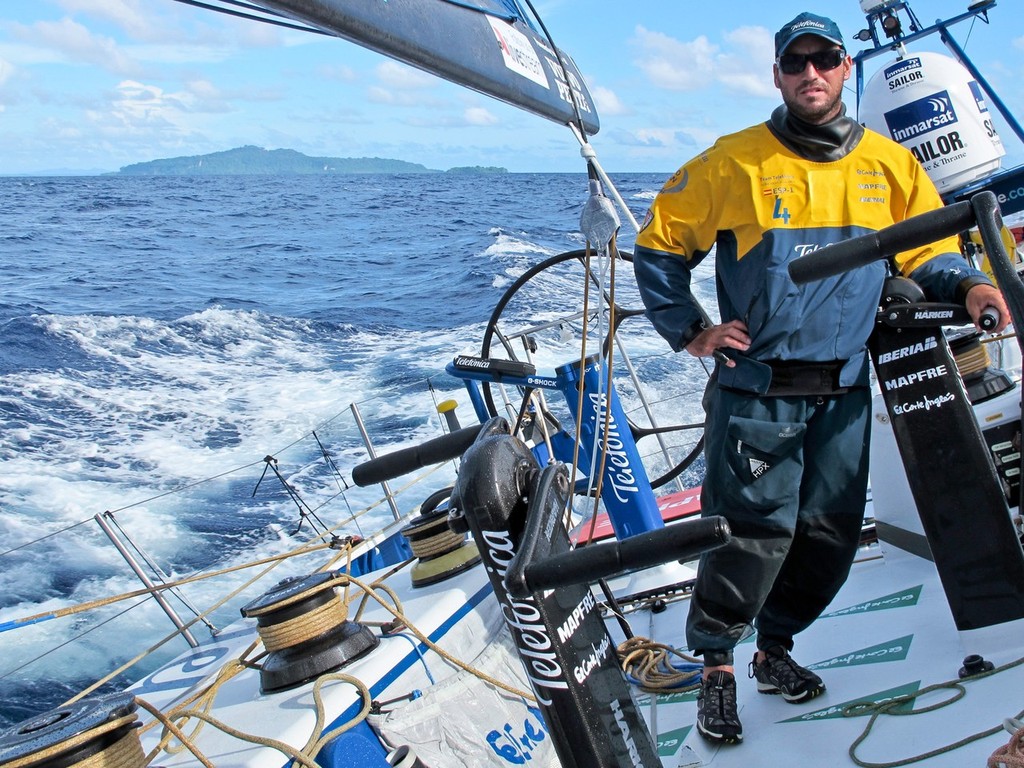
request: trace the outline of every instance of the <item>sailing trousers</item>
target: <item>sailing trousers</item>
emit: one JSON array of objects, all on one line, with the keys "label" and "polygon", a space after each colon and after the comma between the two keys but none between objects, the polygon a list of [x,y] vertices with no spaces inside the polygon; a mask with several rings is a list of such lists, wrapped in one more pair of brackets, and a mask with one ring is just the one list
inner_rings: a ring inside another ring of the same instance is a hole
[{"label": "sailing trousers", "polygon": [[710,666],[733,664],[733,648],[756,628],[758,649],[781,645],[791,651],[794,636],[812,623],[830,603],[846,579],[859,544],[868,480],[868,445],[870,425],[870,389],[853,388],[843,394],[763,397],[720,387],[712,381],[704,398],[707,473],[702,490],[702,514],[725,516],[732,530],[731,542],[702,556],[686,625],[688,646]]}]

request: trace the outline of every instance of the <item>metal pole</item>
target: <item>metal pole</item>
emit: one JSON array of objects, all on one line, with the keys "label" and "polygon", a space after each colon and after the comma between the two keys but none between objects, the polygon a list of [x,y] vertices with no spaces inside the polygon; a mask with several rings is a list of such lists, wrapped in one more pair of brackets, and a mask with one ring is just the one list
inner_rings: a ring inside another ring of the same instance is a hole
[{"label": "metal pole", "polygon": [[[361,434],[370,459],[375,459],[377,455],[367,432],[356,403],[351,403],[350,408],[353,414],[355,423]],[[384,481],[380,484],[385,493],[386,498],[396,521],[401,519],[401,513],[398,507],[389,485],[388,481]]]},{"label": "metal pole", "polygon": [[132,555],[117,536],[108,522],[104,519],[103,515],[98,514],[93,517],[129,565],[170,619],[190,646],[194,648],[199,646],[198,642],[186,627],[184,623],[164,597],[160,590],[156,589],[156,584],[151,580]]},{"label": "metal pole", "polygon": [[937,23],[941,40],[963,67],[964,66],[986,94],[989,100],[995,107],[1021,142],[1024,142],[1024,130],[1021,125],[971,60],[963,49],[949,32],[945,24]]}]

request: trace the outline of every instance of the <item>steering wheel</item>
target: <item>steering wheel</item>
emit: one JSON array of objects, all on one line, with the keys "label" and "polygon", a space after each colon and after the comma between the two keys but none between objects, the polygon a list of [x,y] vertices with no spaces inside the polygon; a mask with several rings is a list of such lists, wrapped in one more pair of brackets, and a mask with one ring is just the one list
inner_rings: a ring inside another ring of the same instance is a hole
[{"label": "steering wheel", "polygon": [[[634,441],[651,438],[638,448],[653,489],[659,487],[693,469],[683,480],[687,486],[701,483],[702,463],[695,465],[703,450],[703,414],[700,402],[709,372],[697,358],[673,354],[645,319],[632,267],[632,253],[620,252],[617,259],[591,257],[582,249],[558,254],[532,266],[509,286],[493,310],[483,335],[481,357],[533,363],[540,372],[580,359],[582,337],[587,333],[587,354],[599,354],[606,365],[611,360],[614,385],[625,410]],[[542,419],[547,429],[572,436],[573,421],[561,395],[542,392],[534,402],[533,420]],[[490,415],[502,415],[514,423],[521,409],[525,391],[490,382],[481,384],[483,397]]]}]

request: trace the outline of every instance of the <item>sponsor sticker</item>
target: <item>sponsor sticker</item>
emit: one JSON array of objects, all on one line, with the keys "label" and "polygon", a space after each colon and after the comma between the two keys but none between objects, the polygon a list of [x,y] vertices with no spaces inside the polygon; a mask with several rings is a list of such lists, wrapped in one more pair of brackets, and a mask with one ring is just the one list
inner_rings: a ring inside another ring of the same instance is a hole
[{"label": "sponsor sticker", "polygon": [[957,123],[958,119],[948,92],[943,90],[901,106],[884,114],[885,121],[892,137],[895,141],[902,142],[932,131]]},{"label": "sponsor sticker", "polygon": [[539,57],[534,49],[530,40],[511,25],[494,17],[488,16],[488,20],[501,50],[505,65],[510,70],[545,88],[549,88],[548,80]]},{"label": "sponsor sticker", "polygon": [[947,373],[947,367],[943,364],[907,374],[885,381],[884,385],[886,390],[890,391],[918,384],[926,380],[944,377]]}]

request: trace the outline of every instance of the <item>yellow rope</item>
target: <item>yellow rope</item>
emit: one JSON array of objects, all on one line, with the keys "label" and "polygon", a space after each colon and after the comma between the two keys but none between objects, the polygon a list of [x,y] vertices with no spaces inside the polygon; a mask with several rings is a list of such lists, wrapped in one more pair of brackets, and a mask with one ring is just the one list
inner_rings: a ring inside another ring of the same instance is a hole
[{"label": "yellow rope", "polygon": [[[83,698],[132,667],[167,643],[179,637],[179,631],[170,634],[98,680],[64,703],[70,704]],[[254,577],[230,592],[195,618],[184,625],[182,629],[187,629],[196,624],[257,582],[262,579],[285,560],[277,560]],[[292,554],[303,554],[323,548],[318,546]]]},{"label": "yellow rope", "polygon": [[441,554],[445,554],[459,548],[465,542],[465,536],[454,532],[449,529],[432,537],[427,537],[413,541],[409,541],[413,554],[420,559],[426,559]]},{"label": "yellow rope", "polygon": [[[137,715],[133,713],[104,723],[86,731],[76,734],[61,742],[29,755],[4,763],[4,768],[27,768],[52,759],[59,755],[76,749],[96,739],[106,733],[111,732],[137,721]],[[133,729],[123,737],[108,747],[73,765],[85,768],[137,768],[143,764],[144,755],[137,731]]]},{"label": "yellow rope", "polygon": [[979,343],[969,347],[962,352],[958,353],[954,357],[960,376],[965,378],[984,370],[988,367],[991,361],[986,349]]},{"label": "yellow rope", "polygon": [[267,652],[273,652],[301,644],[343,624],[347,618],[347,608],[340,599],[336,598],[303,614],[277,624],[256,627]]},{"label": "yellow rope", "polygon": [[[151,588],[141,589],[78,604],[60,609],[19,618],[12,623],[27,624],[46,619],[61,618],[78,614],[138,597],[144,596],[259,566],[269,564],[276,565],[291,558],[329,548],[329,544],[307,545],[292,551],[203,574],[199,574],[177,580],[156,585]],[[256,578],[261,578],[267,571]],[[191,621],[188,626],[197,622]],[[209,611],[202,615],[208,615]]]},{"label": "yellow rope", "polygon": [[[214,768],[194,743],[206,723],[235,738],[275,749],[306,768],[319,768],[314,758],[328,743],[363,720],[369,712],[372,700],[368,687],[356,678],[339,672],[321,675],[314,684],[313,689],[316,723],[305,746],[299,750],[279,741],[246,733],[228,725],[210,714],[219,691],[234,676],[258,662],[263,653],[251,660],[247,658],[258,646],[258,641],[252,644],[237,658],[224,665],[212,682],[165,713],[139,699],[139,703],[156,718],[142,728],[141,733],[160,723],[163,729],[159,743],[146,757],[146,764],[151,763],[162,750],[174,755],[188,749],[206,768]],[[381,581],[366,584],[347,574],[339,574],[334,578],[270,607],[274,610],[303,599],[319,591],[340,585],[356,587],[363,597],[348,600],[344,609],[357,599],[362,599],[356,615],[358,619],[368,599],[373,599],[394,616],[422,643],[451,664],[500,689],[531,702],[536,702],[532,695],[493,677],[447,653],[418,629],[403,612],[400,601],[394,591]],[[357,688],[364,702],[360,712],[330,732],[322,733],[326,718],[321,689],[326,684],[334,681],[346,682]],[[185,731],[190,721],[195,721],[190,732]]]},{"label": "yellow rope", "polygon": [[[325,534],[319,534],[308,542],[290,551],[214,571],[207,572],[160,584],[62,608],[13,619],[9,623],[14,625],[35,623],[45,620],[67,617],[138,597],[144,596],[271,563],[271,567],[249,582],[246,586],[261,578],[275,566],[292,558],[330,548],[333,544],[320,540],[327,535],[332,535],[339,529],[380,506],[387,501],[387,497],[382,497],[350,516],[336,526],[331,527]],[[405,485],[393,491],[392,495],[397,496],[440,469],[444,465],[438,465],[412,479]],[[184,628],[190,627],[210,614],[214,609],[209,609],[196,619],[189,622]],[[227,601],[221,601],[214,607],[218,608]],[[177,637],[180,632],[175,632],[171,637]]]}]

